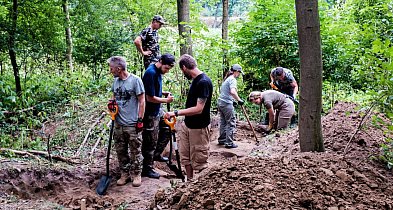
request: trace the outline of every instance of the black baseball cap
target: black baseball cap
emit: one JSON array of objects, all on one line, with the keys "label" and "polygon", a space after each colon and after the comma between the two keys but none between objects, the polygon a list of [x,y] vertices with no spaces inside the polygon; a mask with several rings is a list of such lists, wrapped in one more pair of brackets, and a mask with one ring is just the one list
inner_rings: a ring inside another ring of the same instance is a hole
[{"label": "black baseball cap", "polygon": [[163,65],[167,65],[174,66],[175,64],[175,59],[174,55],[173,55],[169,53],[167,53],[163,54],[160,58],[161,62]]},{"label": "black baseball cap", "polygon": [[155,15],[153,18],[153,21],[156,21],[162,24],[166,24],[164,18],[163,17],[159,15]]}]

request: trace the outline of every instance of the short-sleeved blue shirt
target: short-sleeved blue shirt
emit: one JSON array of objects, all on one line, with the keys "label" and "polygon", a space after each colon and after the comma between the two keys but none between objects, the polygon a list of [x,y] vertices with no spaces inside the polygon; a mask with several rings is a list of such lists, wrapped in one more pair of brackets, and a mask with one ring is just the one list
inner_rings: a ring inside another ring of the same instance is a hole
[{"label": "short-sleeved blue shirt", "polygon": [[[145,89],[145,95],[153,97],[154,96],[158,97],[162,97],[162,75],[160,71],[155,65],[156,64],[153,64],[149,65],[144,74],[142,79]],[[160,108],[161,103],[154,103],[146,101],[145,114],[145,116],[158,116]]]}]

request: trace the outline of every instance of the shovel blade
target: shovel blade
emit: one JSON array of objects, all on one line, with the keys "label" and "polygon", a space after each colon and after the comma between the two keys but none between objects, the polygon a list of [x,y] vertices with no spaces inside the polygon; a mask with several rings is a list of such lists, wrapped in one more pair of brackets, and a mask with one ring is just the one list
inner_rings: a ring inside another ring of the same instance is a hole
[{"label": "shovel blade", "polygon": [[168,166],[170,169],[171,170],[175,173],[177,178],[184,179],[184,176],[182,172],[176,165],[172,164],[168,164]]},{"label": "shovel blade", "polygon": [[104,195],[110,183],[112,177],[108,176],[102,176],[98,184],[96,189],[96,193],[99,195]]}]

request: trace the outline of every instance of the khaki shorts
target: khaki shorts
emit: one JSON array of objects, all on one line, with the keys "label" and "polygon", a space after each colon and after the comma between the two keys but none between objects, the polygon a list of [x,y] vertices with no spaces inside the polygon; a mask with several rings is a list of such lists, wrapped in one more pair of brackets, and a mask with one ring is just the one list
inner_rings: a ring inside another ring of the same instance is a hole
[{"label": "khaki shorts", "polygon": [[199,171],[204,169],[208,167],[208,161],[210,141],[210,133],[208,127],[200,129],[191,129],[186,126],[184,122],[182,122],[181,127],[178,132],[179,139],[178,140],[179,151],[182,165],[191,165],[193,169]]}]

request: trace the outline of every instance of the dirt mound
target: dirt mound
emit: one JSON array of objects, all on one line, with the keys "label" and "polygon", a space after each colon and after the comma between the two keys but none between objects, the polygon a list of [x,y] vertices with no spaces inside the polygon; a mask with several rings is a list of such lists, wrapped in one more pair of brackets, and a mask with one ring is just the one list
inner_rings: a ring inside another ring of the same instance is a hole
[{"label": "dirt mound", "polygon": [[[391,172],[384,169],[383,166],[370,160],[370,156],[378,155],[380,144],[386,136],[382,124],[373,124],[369,118],[362,122],[364,111],[356,109],[356,105],[349,103],[337,103],[333,110],[322,119],[323,133],[326,152],[322,153],[299,153],[299,145],[298,130],[284,131],[264,137],[260,145],[254,149],[252,155],[256,157],[233,161],[211,169],[206,175],[187,185],[181,185],[175,191],[161,192],[156,193],[155,203],[158,208],[167,209],[175,208],[180,209],[285,209],[291,207],[291,209],[393,209],[392,194],[393,185]],[[361,129],[357,129],[361,123]],[[378,125],[381,129],[376,129]]]},{"label": "dirt mound", "polygon": [[214,168],[207,174],[186,188],[178,188],[174,195],[165,200],[166,196],[156,197],[159,206],[164,209],[172,207],[183,209],[283,209],[289,207],[311,209],[342,208],[346,209],[349,207],[361,209],[372,209],[393,209],[392,183],[388,181],[392,176],[386,177],[374,171],[372,167],[364,165],[360,166],[353,166],[351,162],[340,156],[329,154],[319,154],[305,153],[290,157],[274,158],[249,158],[225,164],[220,168]]}]

